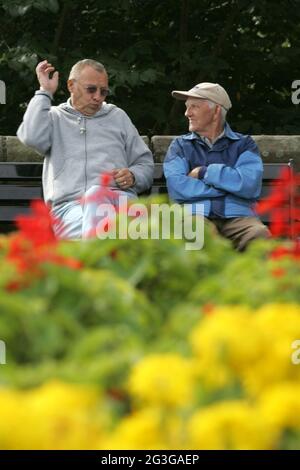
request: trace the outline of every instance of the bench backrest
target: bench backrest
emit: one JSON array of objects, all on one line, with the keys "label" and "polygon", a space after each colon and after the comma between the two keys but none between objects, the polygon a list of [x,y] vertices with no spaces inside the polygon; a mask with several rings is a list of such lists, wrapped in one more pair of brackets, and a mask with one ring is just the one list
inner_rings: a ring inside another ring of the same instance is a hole
[{"label": "bench backrest", "polygon": [[[264,163],[287,163],[289,159],[293,159],[296,171],[300,172],[300,135],[254,135],[253,138],[258,146]],[[14,136],[0,136],[0,162],[42,162],[43,158],[39,153],[25,146]],[[146,136],[142,136],[144,140],[150,147],[153,152],[156,162],[162,162],[164,158],[167,149],[171,141],[175,136],[155,135],[150,139]]]}]

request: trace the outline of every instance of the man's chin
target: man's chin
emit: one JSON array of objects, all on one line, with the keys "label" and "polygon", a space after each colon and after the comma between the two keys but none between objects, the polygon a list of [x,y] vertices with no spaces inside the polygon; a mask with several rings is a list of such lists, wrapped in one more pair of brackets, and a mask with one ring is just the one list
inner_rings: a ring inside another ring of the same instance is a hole
[{"label": "man's chin", "polygon": [[101,108],[101,105],[92,105],[87,108],[86,107],[85,114],[88,115],[93,115],[98,112]]},{"label": "man's chin", "polygon": [[100,109],[102,105],[102,103],[98,104],[96,104],[90,105],[91,108],[95,110],[96,108],[97,111],[100,110]]}]

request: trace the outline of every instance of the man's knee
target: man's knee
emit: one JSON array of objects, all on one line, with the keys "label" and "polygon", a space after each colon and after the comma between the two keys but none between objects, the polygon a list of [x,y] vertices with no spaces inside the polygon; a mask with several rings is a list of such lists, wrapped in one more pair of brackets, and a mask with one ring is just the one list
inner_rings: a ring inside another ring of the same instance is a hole
[{"label": "man's knee", "polygon": [[251,241],[258,239],[267,239],[271,237],[271,233],[268,228],[268,227],[258,220],[257,221],[251,222],[247,228],[247,229],[244,234],[239,241],[237,248],[239,251],[243,251],[248,245]]},{"label": "man's knee", "polygon": [[78,202],[68,202],[58,207],[53,209],[53,215],[58,219],[56,223],[53,228],[55,233],[56,237],[60,239],[80,239],[82,236],[82,208]]},{"label": "man's knee", "polygon": [[250,227],[249,234],[251,238],[251,239],[264,238],[270,238],[271,236],[271,234],[268,228],[268,227],[261,223],[258,223]]}]

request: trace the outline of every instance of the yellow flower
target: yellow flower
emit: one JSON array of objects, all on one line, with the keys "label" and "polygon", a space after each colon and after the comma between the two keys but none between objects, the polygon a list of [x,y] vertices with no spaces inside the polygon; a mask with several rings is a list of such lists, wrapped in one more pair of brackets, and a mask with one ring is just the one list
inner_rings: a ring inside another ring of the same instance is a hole
[{"label": "yellow flower", "polygon": [[300,369],[293,365],[291,359],[292,352],[291,345],[295,339],[300,339],[300,306],[293,304],[268,304],[257,310],[252,312],[243,307],[221,307],[214,310],[213,314],[207,317],[195,327],[190,337],[190,341],[197,361],[196,369],[204,385],[208,388],[219,389],[235,382],[241,383],[244,387],[246,392],[254,396],[273,383],[277,383],[283,380],[300,380]]},{"label": "yellow flower", "polygon": [[249,393],[253,394],[257,394],[274,384],[288,380],[300,381],[300,368],[296,366],[292,363],[291,358],[293,351],[291,347],[292,342],[296,339],[300,339],[300,306],[293,304],[267,304],[260,308],[255,314],[253,320],[256,334],[263,337],[263,350],[257,359],[248,364],[244,371],[243,375],[245,386]]},{"label": "yellow flower", "polygon": [[97,407],[99,397],[96,391],[90,388],[53,381],[32,390],[24,391],[0,390],[1,411],[0,436],[0,448],[5,449],[76,449],[95,448],[102,434],[101,426],[102,420]]},{"label": "yellow flower", "polygon": [[161,429],[161,415],[159,410],[154,408],[145,408],[126,417],[120,422],[116,429],[108,439],[104,440],[101,444],[101,448],[114,450],[115,449],[125,450],[136,449],[159,449],[164,447]]},{"label": "yellow flower", "polygon": [[200,410],[195,413],[187,424],[187,430],[189,441],[191,448],[211,450],[265,449],[272,449],[275,444],[277,439],[277,435],[269,424],[259,415],[254,407],[243,401],[228,401],[215,404]]},{"label": "yellow flower", "polygon": [[245,367],[249,363],[256,359],[261,354],[262,344],[261,336],[255,331],[253,323],[253,314],[245,307],[220,307],[198,324],[193,331],[190,337],[190,342],[197,359],[197,370],[204,384],[209,388],[220,388],[227,385],[231,382],[239,377],[240,373]]},{"label": "yellow flower", "polygon": [[170,411],[166,412],[160,408],[156,407],[146,407],[123,418],[119,424],[109,437],[101,442],[101,449],[108,449],[112,450],[117,449],[123,450],[160,449],[184,449],[185,434],[183,431],[183,423],[179,416]]},{"label": "yellow flower", "polygon": [[129,380],[129,390],[133,397],[143,402],[154,404],[171,406],[183,406],[190,403],[193,397],[194,382],[195,382],[192,362],[176,354],[158,354],[156,355],[150,355],[146,357],[133,367]]},{"label": "yellow flower", "polygon": [[269,421],[282,432],[287,429],[291,429],[300,431],[300,383],[286,382],[287,383],[278,384],[264,391],[260,398],[260,406],[265,419]]},{"label": "yellow flower", "polygon": [[15,449],[28,449],[32,448],[31,445],[30,433],[31,429],[31,422],[27,407],[25,405],[23,394],[14,390],[6,389],[0,389],[0,401],[1,405],[0,422],[0,449],[8,450]]}]

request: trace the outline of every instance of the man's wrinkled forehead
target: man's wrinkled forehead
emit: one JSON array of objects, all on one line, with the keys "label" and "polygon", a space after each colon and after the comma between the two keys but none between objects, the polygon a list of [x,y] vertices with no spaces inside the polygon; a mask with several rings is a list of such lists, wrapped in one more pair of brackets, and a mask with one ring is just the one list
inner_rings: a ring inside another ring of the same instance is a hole
[{"label": "man's wrinkled forehead", "polygon": [[207,99],[201,98],[196,98],[190,97],[185,101],[185,105],[187,106],[192,105],[196,105],[200,106],[207,102]]},{"label": "man's wrinkled forehead", "polygon": [[96,70],[90,66],[87,66],[82,69],[80,74],[79,77],[80,80],[89,81],[104,81],[108,82],[108,77],[106,72],[105,71],[101,72]]}]

